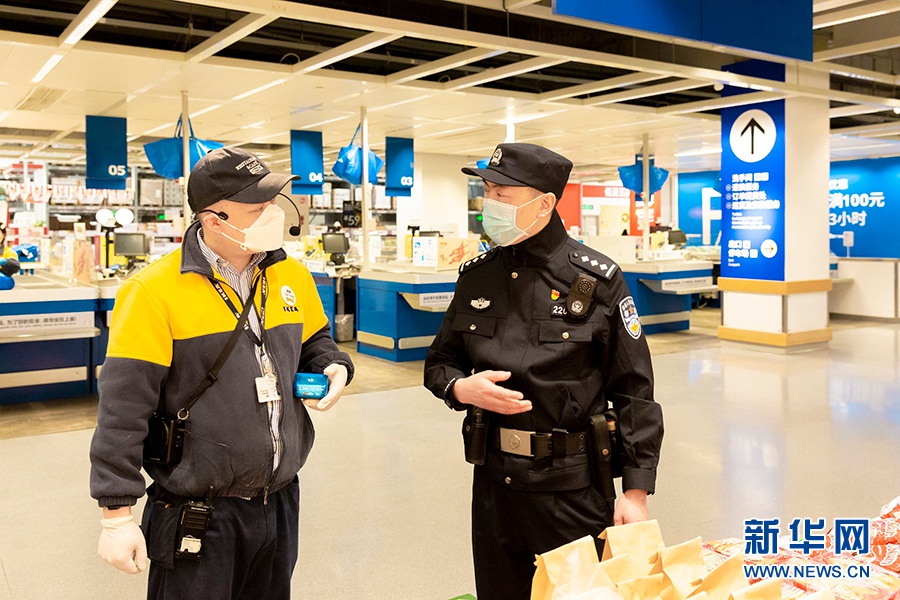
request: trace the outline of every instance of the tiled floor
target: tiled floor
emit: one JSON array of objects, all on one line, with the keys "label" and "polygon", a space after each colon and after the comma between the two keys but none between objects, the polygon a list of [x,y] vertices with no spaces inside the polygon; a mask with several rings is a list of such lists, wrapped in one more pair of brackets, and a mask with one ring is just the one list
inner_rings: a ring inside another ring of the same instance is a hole
[{"label": "tiled floor", "polygon": [[[827,349],[791,355],[765,353],[720,344],[714,334],[718,312],[697,311],[691,332],[650,336],[656,379],[656,397],[665,412],[666,430],[656,495],[650,499],[651,516],[658,519],[668,545],[699,536],[709,539],[742,535],[744,519],[779,517],[784,525],[794,518],[869,517],[900,492],[900,474],[896,466],[900,446],[900,324],[836,320],[833,340]],[[334,410],[313,415],[318,437],[309,461],[302,471],[301,555],[294,578],[294,598],[319,600],[374,599],[445,599],[474,591],[468,535],[471,468],[463,461],[459,429],[460,415],[449,411],[421,387],[421,363],[393,364],[357,355],[358,380]],[[2,407],[0,429],[8,439],[0,440],[0,600],[143,598],[147,576],[127,577],[101,562],[95,554],[99,512],[86,491],[92,402],[76,401],[42,406]],[[36,428],[67,432],[36,436]],[[15,425],[20,435],[5,435]]]}]

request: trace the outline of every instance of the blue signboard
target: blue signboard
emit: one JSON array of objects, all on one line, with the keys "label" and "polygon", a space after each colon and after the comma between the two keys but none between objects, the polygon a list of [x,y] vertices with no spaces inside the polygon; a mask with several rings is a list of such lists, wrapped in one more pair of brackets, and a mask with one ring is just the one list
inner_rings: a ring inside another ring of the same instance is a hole
[{"label": "blue signboard", "polygon": [[632,0],[628,2],[599,2],[595,0],[553,0],[553,14],[569,16],[656,33],[757,51],[792,58],[811,61],[813,50],[812,26],[813,20],[812,2],[808,0],[755,0],[751,3],[744,0]]},{"label": "blue signboard", "polygon": [[414,148],[413,139],[407,138],[386,137],[386,196],[402,197],[411,195],[411,189],[414,184]]},{"label": "blue signboard", "polygon": [[785,133],[784,100],[723,109],[721,114],[722,130],[721,186],[722,200],[722,252],[721,275],[725,277],[784,281],[784,253]]},{"label": "blue signboard", "polygon": [[294,194],[322,195],[322,185],[324,181],[324,167],[322,133],[315,131],[307,131],[291,130],[290,134],[291,148],[291,173],[302,178],[292,182],[291,191]]},{"label": "blue signboard", "polygon": [[720,176],[719,171],[702,172],[682,173],[678,174],[678,193],[677,197],[678,217],[678,227],[688,235],[688,245],[717,245],[720,231],[721,211]]},{"label": "blue signboard", "polygon": [[125,190],[128,173],[127,164],[127,120],[123,118],[94,116],[86,116],[86,189],[102,189]]},{"label": "blue signboard", "polygon": [[[841,235],[846,231],[853,232],[853,245],[848,254],[854,257],[881,258],[900,258],[900,245],[897,241],[897,225],[900,221],[900,157],[836,162],[831,164],[829,184],[829,222],[831,235]],[[830,245],[832,252],[839,256],[847,256],[848,252],[841,239],[832,239]]]}]

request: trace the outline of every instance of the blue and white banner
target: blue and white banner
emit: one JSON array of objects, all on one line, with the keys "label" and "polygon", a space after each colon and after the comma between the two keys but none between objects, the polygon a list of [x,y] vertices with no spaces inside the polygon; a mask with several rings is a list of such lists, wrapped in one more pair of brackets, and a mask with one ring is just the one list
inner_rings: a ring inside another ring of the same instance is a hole
[{"label": "blue and white banner", "polygon": [[414,141],[410,138],[404,138],[386,137],[386,188],[385,192],[386,196],[401,197],[410,196],[414,181]]},{"label": "blue and white banner", "polygon": [[721,184],[719,170],[702,172],[680,173],[677,179],[678,183],[677,187],[678,227],[688,235],[690,245],[718,245],[722,214],[721,207]]},{"label": "blue and white banner", "polygon": [[127,122],[125,118],[95,116],[86,116],[86,189],[102,189],[125,190],[128,173],[127,160]]},{"label": "blue and white banner", "polygon": [[721,242],[722,252],[721,277],[783,281],[785,271],[784,244],[785,147],[784,100],[779,100],[760,104],[724,109],[721,116],[722,126],[722,235]]},{"label": "blue and white banner", "polygon": [[291,130],[290,134],[291,148],[291,173],[302,178],[298,181],[292,181],[291,192],[296,194],[321,195],[324,181],[324,166],[322,132]]},{"label": "blue and white banner", "polygon": [[[900,221],[900,157],[836,162],[831,164],[829,184],[829,225],[832,236],[842,235],[846,232],[853,232],[853,245],[849,250],[849,256],[872,258],[900,258],[900,245],[897,241],[897,225]],[[832,239],[830,245],[831,251],[838,256],[848,256],[848,249],[844,247],[842,239]]]}]

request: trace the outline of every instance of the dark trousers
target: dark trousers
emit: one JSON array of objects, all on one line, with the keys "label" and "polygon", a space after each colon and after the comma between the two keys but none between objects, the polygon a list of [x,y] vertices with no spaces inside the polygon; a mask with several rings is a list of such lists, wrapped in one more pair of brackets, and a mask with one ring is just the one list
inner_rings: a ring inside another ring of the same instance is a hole
[{"label": "dark trousers", "polygon": [[535,556],[587,535],[593,536],[600,556],[603,542],[596,538],[606,527],[612,525],[612,514],[600,494],[592,487],[568,491],[545,492],[515,491],[490,477],[486,468],[474,467],[472,517],[472,536],[477,596],[479,600],[529,600],[535,568]]},{"label": "dark trousers", "polygon": [[247,500],[236,498],[215,498],[208,530],[202,544],[202,555],[197,559],[173,557],[182,501],[173,502],[159,494],[149,497],[142,524],[147,541],[151,563],[148,588],[148,600],[289,600],[291,578],[298,556],[299,486],[296,476],[293,482],[268,497],[268,502],[264,506],[262,496]]}]

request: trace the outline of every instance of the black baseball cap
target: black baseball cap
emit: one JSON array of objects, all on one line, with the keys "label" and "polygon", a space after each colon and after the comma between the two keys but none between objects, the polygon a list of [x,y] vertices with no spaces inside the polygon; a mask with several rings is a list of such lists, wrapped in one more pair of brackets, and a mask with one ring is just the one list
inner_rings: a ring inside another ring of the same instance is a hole
[{"label": "black baseball cap", "polygon": [[485,180],[499,185],[531,187],[545,193],[553,192],[557,199],[561,198],[573,165],[570,160],[544,147],[526,143],[502,143],[497,146],[486,169],[464,167],[462,173],[479,177]]},{"label": "black baseball cap", "polygon": [[191,171],[188,183],[188,200],[192,211],[198,212],[221,200],[227,200],[250,204],[257,204],[267,202],[275,198],[287,183],[301,177],[295,175],[274,173],[254,154],[237,147],[224,147],[208,153],[199,160]]}]

